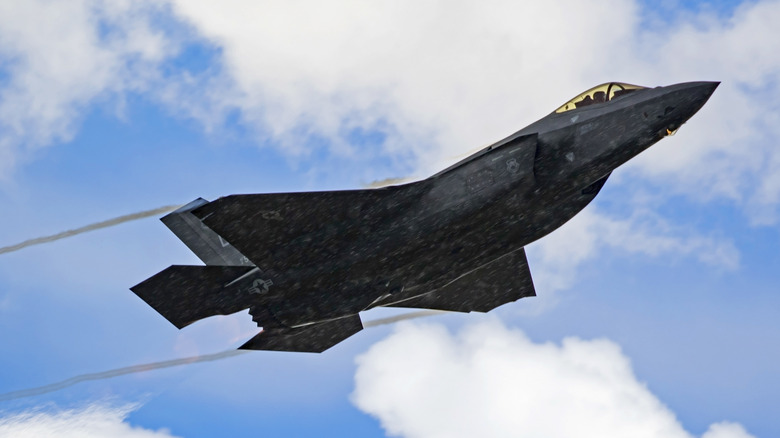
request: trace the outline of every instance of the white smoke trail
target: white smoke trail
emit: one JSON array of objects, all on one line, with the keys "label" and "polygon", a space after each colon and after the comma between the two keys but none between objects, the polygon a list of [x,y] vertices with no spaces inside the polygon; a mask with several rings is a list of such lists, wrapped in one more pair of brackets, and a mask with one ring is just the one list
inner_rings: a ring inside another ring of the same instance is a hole
[{"label": "white smoke trail", "polygon": [[81,374],[52,384],[9,392],[0,395],[0,401],[4,401],[21,398],[39,395],[59,390],[85,381],[106,379],[123,375],[136,373],[194,363],[213,361],[222,359],[249,352],[242,350],[229,350],[221,352],[207,355],[189,357],[145,364],[131,366],[114,369],[101,372]]},{"label": "white smoke trail", "polygon": [[[82,374],[54,383],[0,394],[0,401],[4,401],[35,396],[63,389],[85,381],[100,380],[131,374],[203,362],[221,360],[250,352],[245,350],[231,350],[216,353],[150,363],[125,367],[99,372]],[[429,310],[412,312],[396,316],[372,320],[365,323],[364,328],[370,328],[390,324],[400,321],[431,316],[447,312]]]},{"label": "white smoke trail", "polygon": [[96,230],[109,227],[136,220],[169,212],[179,208],[179,206],[165,206],[154,209],[130,214],[95,223],[71,230],[69,230],[52,235],[30,239],[17,244],[7,246],[0,248],[0,254],[12,252],[34,245],[47,243],[61,239]]},{"label": "white smoke trail", "polygon": [[390,186],[395,185],[399,185],[414,181],[416,178],[409,176],[405,177],[396,177],[386,178],[381,180],[377,180],[367,183],[361,184],[365,188],[381,188]]},{"label": "white smoke trail", "polygon": [[436,315],[449,312],[434,310],[420,310],[422,311],[417,311],[389,317],[372,320],[364,323],[364,328],[368,328],[395,323],[399,321],[420,318]]}]

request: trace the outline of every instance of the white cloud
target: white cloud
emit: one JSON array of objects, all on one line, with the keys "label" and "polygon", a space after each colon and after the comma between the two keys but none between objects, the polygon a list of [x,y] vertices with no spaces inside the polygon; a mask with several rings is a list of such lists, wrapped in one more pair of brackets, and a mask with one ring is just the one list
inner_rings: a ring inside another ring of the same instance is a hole
[{"label": "white cloud", "polygon": [[[671,22],[643,29],[642,11],[635,0],[517,2],[502,0],[486,2],[339,1],[333,2],[228,0],[218,4],[203,0],[172,0],[168,3],[94,0],[36,1],[0,2],[0,52],[6,76],[0,83],[0,174],[6,178],[16,159],[27,156],[29,149],[70,139],[90,105],[137,90],[178,113],[202,120],[210,130],[231,110],[236,108],[245,124],[294,155],[308,155],[314,143],[305,141],[312,136],[329,140],[332,153],[350,155],[356,151],[348,139],[354,129],[382,131],[386,135],[385,158],[414,164],[421,176],[440,168],[452,155],[497,140],[546,113],[585,87],[611,79],[658,85],[685,80],[723,80],[710,103],[677,136],[663,142],[631,164],[635,172],[667,189],[702,199],[725,197],[743,205],[756,223],[776,223],[780,201],[780,150],[774,146],[780,135],[780,57],[780,40],[773,25],[780,19],[780,1],[746,2],[733,16],[681,13]],[[193,26],[188,43],[209,43],[219,50],[211,67],[201,75],[168,65],[169,74],[160,75],[160,67],[177,52],[184,34],[173,37],[169,31],[168,4],[177,18]]]},{"label": "white cloud", "polygon": [[719,422],[711,425],[707,431],[702,436],[702,438],[750,438],[752,437],[740,424],[727,422]]},{"label": "white cloud", "polygon": [[[239,109],[244,122],[294,155],[309,154],[311,134],[331,140],[333,153],[350,155],[354,151],[347,138],[354,127],[387,133],[384,152],[389,159],[411,159],[421,176],[439,168],[458,153],[494,141],[544,114],[578,91],[600,81],[619,79],[652,85],[692,79],[723,79],[711,102],[676,136],[665,140],[632,162],[623,177],[642,177],[672,191],[707,199],[719,195],[745,204],[754,222],[774,223],[780,196],[780,151],[775,145],[780,135],[779,38],[765,38],[773,33],[773,17],[780,19],[780,1],[765,1],[741,7],[731,19],[695,15],[648,30],[640,29],[640,8],[631,0],[519,2],[496,0],[490,3],[385,1],[367,3],[358,1],[324,2],[170,1],[172,14],[191,25],[190,42],[197,42],[195,33],[220,50],[212,67],[201,75],[178,69],[163,78],[158,71],[183,43],[159,25],[169,9],[154,2],[83,0],[58,1],[0,2],[0,54],[6,62],[7,81],[0,83],[0,178],[7,175],[15,160],[36,147],[70,139],[80,120],[95,100],[120,99],[128,90],[147,94],[171,109],[202,121],[207,129],[215,128],[229,109]],[[732,267],[738,263],[738,253],[730,243],[704,236],[685,237],[691,230],[671,228],[644,206],[644,212],[623,220],[589,210],[539,244],[544,266],[533,266],[537,279],[550,279],[552,290],[569,286],[576,265],[598,253],[600,248],[616,248],[630,253],[694,255],[713,265]]]},{"label": "white cloud", "polygon": [[[239,109],[242,121],[295,156],[311,152],[310,136],[331,140],[331,153],[350,155],[355,151],[348,139],[353,128],[385,132],[384,155],[389,160],[410,160],[422,176],[440,168],[456,154],[493,141],[542,116],[575,93],[595,83],[614,79],[653,85],[686,80],[716,79],[724,81],[709,103],[677,136],[666,139],[633,161],[622,177],[648,180],[665,193],[683,193],[701,200],[724,197],[744,206],[754,223],[776,223],[780,201],[780,68],[780,38],[770,38],[780,17],[780,1],[750,2],[739,8],[733,17],[681,14],[684,18],[646,30],[641,27],[639,6],[632,0],[518,2],[505,0],[486,2],[336,1],[257,2],[234,0],[217,3],[202,0],[170,1],[170,11],[191,26],[190,43],[207,41],[219,50],[212,67],[201,75],[179,69],[163,77],[159,69],[184,44],[158,24],[169,9],[154,2],[83,0],[58,1],[0,2],[0,56],[5,62],[6,80],[0,80],[0,178],[6,176],[16,160],[35,148],[71,138],[84,114],[95,101],[116,98],[131,90],[147,94],[172,110],[203,121],[207,129],[215,128],[230,109]],[[540,244],[543,260],[560,265],[552,275],[566,288],[566,270],[609,246],[633,253],[694,255],[713,265],[732,267],[738,263],[738,253],[730,243],[704,236],[684,237],[690,230],[674,229],[646,210],[625,220],[588,211]],[[564,237],[581,245],[562,244]]]},{"label": "white cloud", "polygon": [[644,69],[651,80],[662,83],[667,77],[707,80],[719,80],[723,82],[710,101],[676,137],[665,140],[629,165],[645,177],[667,188],[704,200],[719,197],[729,198],[745,206],[749,217],[756,223],[773,223],[780,219],[776,208],[780,202],[780,181],[776,176],[780,170],[780,149],[776,147],[780,134],[780,60],[776,55],[780,50],[780,39],[775,24],[780,17],[780,1],[745,2],[731,17],[717,19],[705,14],[682,23],[674,23],[643,35],[646,46],[639,52],[645,59],[637,61],[632,69]]},{"label": "white cloud", "polygon": [[[33,148],[70,139],[90,105],[134,90],[143,93],[177,113],[200,119],[210,130],[235,108],[246,125],[293,155],[307,155],[318,142],[307,142],[311,137],[329,140],[331,153],[344,156],[356,153],[349,134],[355,129],[380,131],[386,135],[382,155],[415,167],[421,176],[440,168],[456,154],[499,139],[546,113],[579,91],[598,82],[616,79],[654,86],[687,80],[723,80],[711,102],[674,138],[667,139],[631,164],[634,173],[669,190],[704,200],[723,196],[743,206],[755,223],[773,223],[780,219],[780,149],[774,147],[780,135],[780,57],[780,41],[773,26],[780,18],[780,1],[747,2],[732,16],[680,13],[674,21],[643,28],[642,11],[635,0],[517,2],[505,0],[485,2],[340,1],[332,2],[227,0],[218,4],[203,0],[171,0],[167,3],[94,0],[0,2],[0,52],[7,76],[0,84],[0,175],[6,177],[14,162]],[[185,34],[173,36],[163,23],[169,23],[168,5],[176,17],[191,26],[188,43],[210,44],[218,50],[211,67],[200,75],[168,64],[166,76],[160,74],[161,66],[176,53]],[[361,157],[372,157],[376,151],[361,151]]]},{"label": "white cloud", "polygon": [[532,259],[532,270],[537,288],[549,291],[565,289],[572,285],[579,265],[608,249],[620,254],[638,254],[653,257],[663,256],[671,261],[683,257],[695,257],[701,262],[721,269],[732,270],[739,266],[740,253],[730,240],[721,237],[703,236],[694,230],[679,226],[672,226],[660,216],[649,211],[640,209],[627,218],[610,217],[592,206],[587,208],[557,230],[529,247],[529,253]]},{"label": "white cloud", "polygon": [[57,1],[0,1],[0,59],[5,80],[0,80],[0,178],[6,178],[19,158],[23,159],[36,148],[71,139],[86,111],[98,100],[119,96],[128,91],[144,91],[149,81],[157,75],[156,66],[177,48],[151,21],[152,13],[161,9],[152,2],[85,0]]},{"label": "white cloud", "polygon": [[624,80],[655,86],[687,80],[720,80],[724,82],[708,106],[675,138],[666,140],[632,166],[640,175],[669,189],[703,199],[725,197],[746,205],[755,221],[772,222],[780,196],[778,178],[780,151],[774,146],[780,134],[777,117],[780,99],[780,38],[772,38],[780,13],[779,1],[750,2],[737,9],[733,17],[717,17],[708,12],[679,14],[678,20],[643,30],[638,3],[632,0],[517,2],[497,0],[486,3],[386,1],[367,3],[348,0],[326,3],[311,1],[257,3],[235,0],[220,3],[173,0],[177,13],[223,50],[224,82],[235,90],[216,107],[237,106],[246,122],[297,153],[307,153],[305,136],[313,134],[332,140],[337,153],[351,153],[345,138],[353,126],[386,131],[386,153],[414,157],[421,175],[437,169],[455,153],[497,140],[546,113],[582,89],[606,80]]},{"label": "white cloud", "polygon": [[[394,334],[373,346],[358,358],[353,401],[358,408],[376,417],[389,434],[412,438],[492,436],[597,437],[612,436],[690,438],[675,416],[633,373],[630,362],[615,343],[605,339],[587,340],[566,337],[560,345],[550,343],[538,344],[531,341],[520,331],[508,329],[495,321],[466,328],[455,337],[439,325],[399,324]],[[751,436],[737,423],[716,423],[701,438],[746,438]]]},{"label": "white cloud", "polygon": [[[623,40],[630,39],[637,15],[632,1],[610,0],[587,4],[579,2],[523,2],[495,1],[490,4],[463,2],[346,1],[325,3],[312,1],[258,3],[235,0],[217,4],[206,1],[174,1],[176,10],[223,51],[225,69],[242,97],[238,102],[231,97],[231,104],[238,104],[247,123],[262,125],[267,133],[299,152],[299,133],[321,135],[334,141],[339,152],[350,153],[343,139],[353,126],[385,130],[389,137],[385,148],[392,153],[413,152],[425,172],[440,166],[443,153],[449,155],[501,138],[546,112],[602,75],[596,74],[602,63],[593,51],[623,55]],[[610,26],[593,26],[602,21]]]},{"label": "white cloud", "polygon": [[111,407],[95,405],[82,409],[51,412],[43,410],[35,410],[0,418],[0,437],[27,438],[34,438],[55,436],[62,438],[101,438],[105,437],[128,438],[161,438],[174,436],[165,430],[154,431],[132,426],[125,421],[132,409],[128,407]]}]

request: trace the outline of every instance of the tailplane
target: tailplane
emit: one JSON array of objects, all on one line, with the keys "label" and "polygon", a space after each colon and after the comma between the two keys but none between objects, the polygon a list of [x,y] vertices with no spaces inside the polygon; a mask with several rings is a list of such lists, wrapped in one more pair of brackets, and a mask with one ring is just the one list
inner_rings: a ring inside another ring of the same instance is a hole
[{"label": "tailplane", "polygon": [[170,322],[180,329],[198,320],[215,315],[228,315],[250,307],[253,303],[251,291],[236,287],[229,287],[238,279],[251,276],[256,268],[244,266],[189,266],[173,265],[139,284],[131,287],[131,290]]}]

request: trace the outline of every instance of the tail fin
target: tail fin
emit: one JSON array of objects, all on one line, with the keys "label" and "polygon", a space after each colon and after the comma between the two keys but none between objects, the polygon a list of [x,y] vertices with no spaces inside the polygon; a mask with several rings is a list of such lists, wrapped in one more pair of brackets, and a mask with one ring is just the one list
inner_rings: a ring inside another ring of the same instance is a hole
[{"label": "tail fin", "polygon": [[207,203],[205,199],[199,198],[161,218],[162,222],[191,250],[207,265],[226,266],[254,266],[248,259],[220,236],[208,227],[199,219],[193,215],[191,211]]}]

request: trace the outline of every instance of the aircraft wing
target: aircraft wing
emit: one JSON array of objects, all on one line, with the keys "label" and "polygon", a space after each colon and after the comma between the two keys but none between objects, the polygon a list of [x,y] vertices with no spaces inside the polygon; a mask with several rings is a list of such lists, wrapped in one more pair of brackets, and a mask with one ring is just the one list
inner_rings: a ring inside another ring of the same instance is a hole
[{"label": "aircraft wing", "polygon": [[526,297],[536,295],[524,248],[521,248],[461,276],[444,286],[432,292],[406,300],[384,306],[390,307],[421,308],[463,312],[487,312],[501,305]]}]

